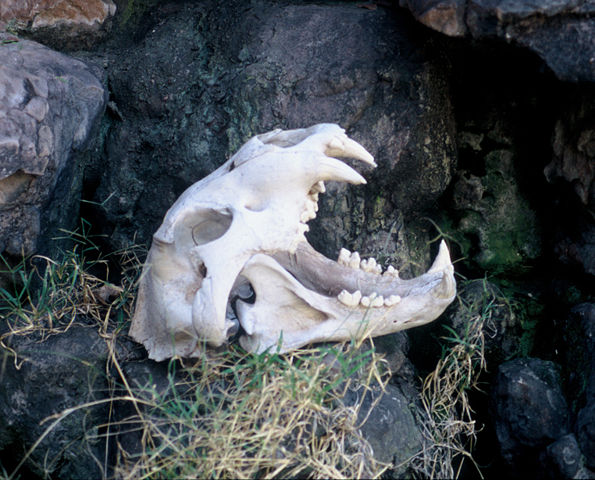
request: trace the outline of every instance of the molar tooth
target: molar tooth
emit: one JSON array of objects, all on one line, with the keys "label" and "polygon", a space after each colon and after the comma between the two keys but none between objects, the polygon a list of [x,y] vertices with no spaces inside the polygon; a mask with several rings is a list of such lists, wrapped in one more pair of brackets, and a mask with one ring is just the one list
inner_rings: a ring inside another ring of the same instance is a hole
[{"label": "molar tooth", "polygon": [[370,305],[372,307],[382,307],[384,304],[384,299],[382,295],[380,295],[375,298],[371,300]]},{"label": "molar tooth", "polygon": [[351,268],[358,269],[360,265],[361,260],[358,252],[353,252],[351,255],[349,262],[349,265]]},{"label": "molar tooth", "polygon": [[391,303],[391,305],[395,305],[401,302],[401,297],[397,295],[390,295],[388,298],[388,299]]},{"label": "molar tooth", "polygon": [[343,150],[344,146],[344,144],[341,140],[336,137],[333,137],[330,141],[328,145],[330,148],[339,150]]},{"label": "molar tooth", "polygon": [[322,180],[318,182],[311,188],[310,193],[316,195],[319,193],[325,193],[326,189],[324,183]]},{"label": "molar tooth", "polygon": [[361,298],[360,304],[365,307],[369,307],[371,302],[370,298],[367,296],[365,296]]},{"label": "molar tooth", "polygon": [[302,235],[310,230],[309,226],[303,223],[299,223],[298,226],[298,235]]},{"label": "molar tooth", "polygon": [[399,275],[398,270],[397,270],[391,265],[389,265],[383,275],[388,275],[396,277],[400,276]]},{"label": "molar tooth", "polygon": [[339,301],[345,305],[349,306],[353,306],[357,305],[358,302],[354,302],[353,295],[346,290],[342,290],[337,297]]},{"label": "molar tooth", "polygon": [[341,248],[338,258],[337,262],[342,265],[348,266],[351,255],[350,251],[344,248]]}]

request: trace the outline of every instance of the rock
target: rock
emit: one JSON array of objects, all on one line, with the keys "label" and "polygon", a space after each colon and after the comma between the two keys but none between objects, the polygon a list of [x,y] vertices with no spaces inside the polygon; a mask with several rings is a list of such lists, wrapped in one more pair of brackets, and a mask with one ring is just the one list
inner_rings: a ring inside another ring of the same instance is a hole
[{"label": "rock", "polygon": [[[368,390],[360,410],[360,421],[364,420],[363,415],[370,413],[361,428],[362,435],[370,444],[373,449],[375,460],[387,463],[391,462],[395,468],[390,473],[390,478],[409,478],[413,473],[409,470],[410,466],[409,459],[423,450],[423,439],[418,422],[411,410],[412,401],[403,395],[398,387],[388,384],[384,393],[376,389]],[[363,393],[361,388],[356,390],[349,390],[344,399],[346,404],[357,404],[358,396]],[[378,402],[370,412],[370,408],[374,401]]]},{"label": "rock", "polygon": [[104,473],[99,465],[103,465],[106,445],[97,426],[103,425],[108,417],[109,404],[105,403],[75,410],[63,418],[50,430],[55,418],[42,422],[52,415],[58,415],[70,408],[106,398],[108,394],[105,367],[108,355],[107,345],[93,328],[73,326],[65,333],[51,336],[41,343],[36,337],[12,337],[11,346],[18,354],[18,363],[24,361],[18,370],[11,356],[5,357],[5,366],[0,377],[2,386],[0,390],[0,452],[4,467],[10,472],[23,457],[25,452],[47,431],[47,435],[32,452],[19,474],[68,479],[89,478],[102,478]]},{"label": "rock", "polygon": [[515,154],[512,149],[497,149],[489,152],[481,160],[484,166],[482,176],[463,170],[456,175],[452,190],[453,208],[459,211],[458,231],[476,240],[474,260],[482,269],[496,273],[518,269],[541,254],[541,238],[539,221],[525,194],[520,188],[514,166]]},{"label": "rock", "polygon": [[530,349],[527,345],[532,345],[532,337],[528,339],[529,333],[524,330],[521,320],[512,310],[509,304],[509,299],[505,297],[498,287],[484,279],[459,284],[458,295],[460,301],[452,304],[447,313],[453,328],[463,340],[466,336],[469,322],[481,318],[483,322],[484,346],[484,355],[489,369],[493,366],[499,365],[506,360],[520,354],[527,354]]},{"label": "rock", "polygon": [[500,364],[491,394],[491,405],[494,425],[503,458],[515,474],[526,474],[536,468],[540,454],[547,445],[569,433],[569,417],[567,405],[560,386],[560,376],[557,364],[535,358],[520,358]]},{"label": "rock", "polygon": [[76,225],[82,178],[82,160],[91,145],[92,131],[105,106],[105,92],[97,73],[84,63],[27,40],[20,40],[16,38],[0,46],[0,252],[12,255],[30,255],[36,252],[48,252],[49,239],[58,235],[60,227],[72,231]]},{"label": "rock", "polygon": [[[556,121],[552,140],[553,158],[545,168],[544,173],[547,180],[558,187],[556,191],[556,201],[559,205],[561,225],[553,238],[555,252],[564,264],[579,266],[584,272],[595,276],[595,223],[592,213],[595,208],[595,108],[592,91],[587,89],[585,95],[569,98],[564,107],[564,112]],[[572,211],[572,215],[567,214]]]},{"label": "rock", "polygon": [[470,36],[477,39],[497,38],[526,47],[539,55],[559,79],[572,82],[595,81],[595,23],[591,20],[595,9],[593,2],[578,2],[571,0],[541,0],[529,2],[498,1],[490,0],[400,0],[399,4],[410,9],[417,20],[429,27],[450,36]]},{"label": "rock", "polygon": [[[416,25],[402,14],[380,9],[372,11],[349,5],[282,4],[262,0],[248,4],[240,2],[185,4],[161,19],[138,44],[111,57],[109,75],[115,104],[122,117],[111,120],[105,169],[101,171],[94,200],[103,205],[95,211],[96,223],[103,223],[114,248],[128,244],[138,230],[137,240],[148,242],[169,207],[185,188],[217,167],[249,137],[277,127],[293,128],[331,121],[341,124],[355,140],[362,141],[380,165],[377,171],[363,171],[370,185],[358,191],[329,184],[329,190],[340,189],[339,194],[322,195],[318,220],[311,223],[311,239],[324,254],[336,256],[340,247],[359,249],[363,255],[382,253],[388,261],[393,254],[392,245],[406,219],[415,218],[441,195],[448,184],[455,156],[453,111],[446,92],[447,79],[440,55],[430,53],[426,40],[417,36]],[[429,260],[425,238],[418,240]]]},{"label": "rock", "polygon": [[566,367],[568,374],[571,392],[574,399],[574,404],[579,407],[576,423],[576,434],[581,450],[585,456],[587,467],[595,471],[595,303],[583,303],[573,308],[569,317],[564,326],[564,331],[566,347]]},{"label": "rock", "polygon": [[573,434],[568,434],[549,445],[546,449],[546,453],[545,458],[550,464],[546,470],[550,474],[546,476],[553,479],[560,478],[570,479],[573,478],[588,478],[584,473],[577,475],[582,468],[582,459],[581,452],[575,437]]},{"label": "rock", "polygon": [[7,29],[17,31],[22,34],[31,36],[40,42],[56,48],[68,48],[72,49],[90,46],[104,35],[106,21],[116,13],[116,6],[112,0],[43,0],[39,1],[27,0],[4,0],[0,10],[0,32],[4,23]]}]

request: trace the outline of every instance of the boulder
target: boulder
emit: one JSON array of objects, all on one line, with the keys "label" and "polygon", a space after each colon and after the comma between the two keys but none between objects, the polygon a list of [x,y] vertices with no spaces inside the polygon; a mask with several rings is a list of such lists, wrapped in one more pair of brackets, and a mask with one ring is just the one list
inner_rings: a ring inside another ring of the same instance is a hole
[{"label": "boulder", "polygon": [[[108,397],[109,392],[105,369],[108,356],[108,347],[95,329],[73,326],[67,332],[52,336],[41,342],[37,335],[24,337],[14,336],[10,338],[10,347],[19,355],[15,358],[5,350],[5,367],[1,372],[0,407],[0,454],[3,466],[10,474],[27,452],[37,441],[41,440],[18,473],[26,477],[75,479],[80,478],[102,478],[106,444],[99,426],[104,425],[109,414],[109,403],[83,406]],[[73,409],[69,414],[59,417],[69,409]]]},{"label": "boulder", "polygon": [[82,161],[92,144],[93,130],[104,109],[106,96],[99,74],[83,62],[54,51],[37,43],[3,35],[0,47],[0,252],[15,256],[39,252],[48,253],[49,239],[60,234],[60,229],[73,230],[76,225],[82,180]]},{"label": "boulder", "polygon": [[31,37],[44,44],[57,48],[73,48],[89,47],[96,41],[104,36],[106,22],[116,13],[116,4],[111,0],[3,0],[0,10],[0,30],[5,29]]},{"label": "boulder", "polygon": [[400,6],[408,8],[417,20],[425,25],[449,36],[467,36],[477,39],[496,38],[525,47],[538,54],[560,80],[576,82],[595,82],[595,23],[592,19],[595,7],[592,2],[580,2],[569,0],[508,1],[498,0],[399,0]]},{"label": "boulder", "polygon": [[[595,223],[592,213],[595,209],[595,104],[592,88],[586,88],[582,95],[568,96],[562,112],[556,121],[552,137],[552,160],[544,167],[544,174],[548,182],[556,186],[556,195],[560,213],[560,226],[553,239],[555,252],[562,262],[568,265],[577,266],[590,275],[595,275]],[[572,215],[567,214],[572,210]]]},{"label": "boulder", "polygon": [[[389,473],[390,478],[413,478],[413,473],[411,459],[423,451],[424,441],[418,422],[423,415],[420,409],[416,410],[413,400],[405,396],[397,386],[388,383],[384,392],[376,388],[372,388],[365,392],[362,388],[348,391],[344,400],[347,405],[356,404],[360,395],[366,395],[361,407],[359,420],[363,423],[361,429],[362,435],[370,444],[373,450],[375,460],[386,463],[392,463],[393,467]],[[373,402],[377,402],[372,409]]]},{"label": "boulder", "polygon": [[576,436],[581,450],[585,456],[586,464],[591,470],[595,470],[595,303],[584,303],[575,306],[571,311],[569,316],[563,324],[564,335],[563,339],[565,367],[568,379],[570,392],[577,415],[575,430]]},{"label": "boulder", "polygon": [[559,367],[552,362],[534,358],[520,358],[500,364],[492,389],[491,400],[492,418],[503,458],[515,475],[528,474],[537,467],[539,455],[552,442],[569,433],[569,414],[567,404],[561,389]]}]

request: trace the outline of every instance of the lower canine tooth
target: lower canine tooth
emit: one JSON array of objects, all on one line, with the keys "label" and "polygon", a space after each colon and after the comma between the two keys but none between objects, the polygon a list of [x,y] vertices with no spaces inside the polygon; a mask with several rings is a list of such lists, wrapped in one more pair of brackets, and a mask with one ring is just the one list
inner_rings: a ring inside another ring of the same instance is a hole
[{"label": "lower canine tooth", "polygon": [[298,234],[304,235],[303,234],[309,231],[309,226],[305,224],[301,223],[299,224],[298,225]]}]

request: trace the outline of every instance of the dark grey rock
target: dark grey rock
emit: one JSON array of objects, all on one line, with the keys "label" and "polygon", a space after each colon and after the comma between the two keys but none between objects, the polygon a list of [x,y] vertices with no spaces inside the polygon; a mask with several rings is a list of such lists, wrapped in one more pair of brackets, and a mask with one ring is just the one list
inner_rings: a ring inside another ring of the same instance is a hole
[{"label": "dark grey rock", "polygon": [[573,215],[564,218],[554,240],[556,253],[562,262],[574,266],[578,266],[589,275],[595,275],[595,222],[592,215],[595,205],[595,103],[593,90],[586,89],[583,95],[569,98],[562,113],[556,122],[552,138],[553,157],[544,170],[546,180],[557,186],[559,201],[565,201],[564,206],[565,213],[572,211]]},{"label": "dark grey rock", "polygon": [[[98,427],[105,424],[109,416],[109,402],[80,409],[75,407],[107,398],[109,393],[105,369],[108,353],[107,345],[95,329],[73,326],[65,333],[51,336],[41,343],[38,338],[12,336],[11,346],[18,354],[18,363],[21,367],[16,368],[13,357],[8,355],[0,377],[0,453],[5,469],[15,468],[24,455],[47,430],[47,434],[30,456],[21,472],[30,472],[38,476],[67,479],[102,478],[106,444]],[[72,408],[72,412],[62,418],[51,428],[57,418],[48,418],[53,415],[58,415]]]},{"label": "dark grey rock", "polygon": [[559,79],[572,82],[595,81],[595,23],[593,19],[595,4],[591,1],[561,0],[513,1],[491,0],[400,0],[399,4],[410,9],[413,14],[419,21],[427,26],[450,36],[471,36],[478,39],[497,38],[526,47],[541,57]]},{"label": "dark grey rock", "polygon": [[523,329],[520,318],[514,315],[509,304],[499,288],[485,279],[481,279],[459,284],[458,289],[459,301],[452,304],[448,311],[447,318],[449,318],[453,328],[461,338],[465,338],[469,322],[481,317],[483,323],[484,345],[484,355],[488,366],[496,366],[508,359],[518,355],[523,352]]},{"label": "dark grey rock", "polygon": [[[370,413],[361,429],[362,434],[370,444],[373,449],[375,459],[382,462],[392,462],[394,468],[391,472],[391,478],[403,478],[411,476],[409,459],[423,450],[423,437],[412,409],[415,409],[414,402],[403,395],[398,387],[388,383],[385,393],[377,389],[367,390],[360,411],[361,421],[368,412]],[[363,389],[349,390],[344,399],[346,404],[356,404],[359,396],[363,394]],[[374,401],[378,401],[371,410],[370,409]]]},{"label": "dark grey rock", "polygon": [[12,255],[28,255],[38,252],[49,253],[48,245],[50,238],[58,236],[60,229],[73,230],[76,225],[82,180],[82,158],[90,147],[89,140],[105,105],[106,95],[101,81],[96,72],[84,63],[30,41],[17,39],[4,44],[0,39],[0,144],[0,252]]},{"label": "dark grey rock", "polygon": [[127,245],[138,230],[137,241],[148,242],[169,207],[184,189],[216,168],[250,136],[275,128],[296,128],[323,122],[335,122],[346,128],[350,136],[361,143],[377,158],[378,170],[362,169],[369,185],[359,188],[329,184],[328,194],[322,196],[318,220],[312,222],[311,241],[328,256],[336,256],[341,246],[393,260],[395,243],[411,242],[411,250],[424,250],[423,262],[429,262],[425,238],[411,239],[404,234],[409,219],[415,218],[438,198],[449,183],[455,155],[454,126],[445,70],[439,52],[431,53],[427,38],[418,35],[416,24],[403,13],[379,9],[372,11],[349,5],[316,5],[300,2],[237,2],[184,4],[152,28],[140,43],[111,57],[109,72],[114,104],[122,118],[110,120],[105,169],[98,173],[98,186],[94,199],[102,206],[94,213],[115,247]]},{"label": "dark grey rock", "polygon": [[458,224],[459,231],[475,239],[477,252],[472,258],[482,269],[496,273],[515,270],[535,259],[541,254],[540,222],[527,197],[519,184],[515,169],[516,153],[510,149],[496,149],[488,152],[482,160],[484,171],[481,176],[462,170],[458,173],[452,191],[454,209],[459,211],[460,218]]},{"label": "dark grey rock", "polygon": [[550,478],[563,478],[567,479],[574,478],[585,478],[577,475],[582,467],[582,457],[581,452],[575,437],[573,434],[568,434],[555,441],[546,448],[546,457],[549,461],[551,465],[551,469],[548,476]]},{"label": "dark grey rock", "polygon": [[567,351],[566,360],[574,401],[578,409],[576,424],[576,434],[581,450],[585,456],[588,468],[595,471],[595,303],[584,303],[573,308],[570,317],[565,325],[565,340]]},{"label": "dark grey rock", "polygon": [[502,456],[515,473],[520,474],[529,472],[537,466],[540,452],[552,442],[569,433],[569,416],[567,404],[561,390],[559,368],[555,363],[534,358],[521,358],[500,364],[491,394],[492,416]]}]

